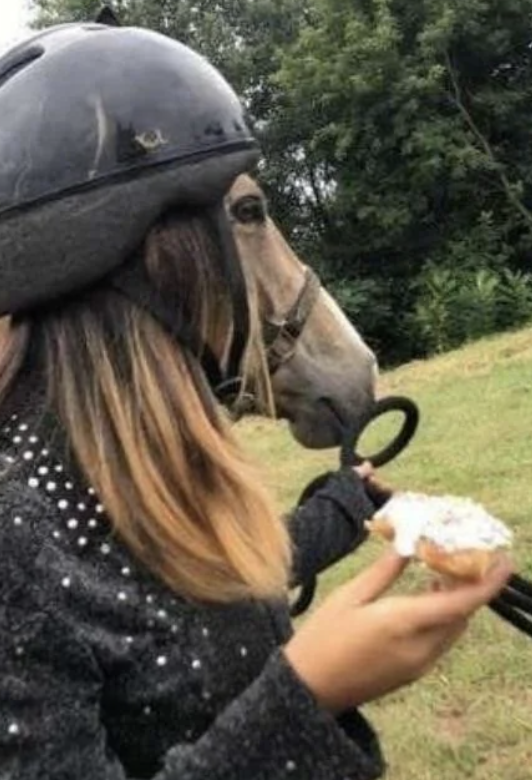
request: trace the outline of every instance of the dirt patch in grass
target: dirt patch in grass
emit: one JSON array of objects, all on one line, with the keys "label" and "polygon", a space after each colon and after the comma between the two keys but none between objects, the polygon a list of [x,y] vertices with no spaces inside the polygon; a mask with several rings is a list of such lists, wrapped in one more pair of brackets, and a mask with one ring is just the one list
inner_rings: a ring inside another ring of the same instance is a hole
[{"label": "dirt patch in grass", "polygon": [[434,720],[435,725],[439,733],[450,742],[456,744],[463,742],[467,735],[467,712],[454,707],[450,707],[448,712],[439,713]]}]

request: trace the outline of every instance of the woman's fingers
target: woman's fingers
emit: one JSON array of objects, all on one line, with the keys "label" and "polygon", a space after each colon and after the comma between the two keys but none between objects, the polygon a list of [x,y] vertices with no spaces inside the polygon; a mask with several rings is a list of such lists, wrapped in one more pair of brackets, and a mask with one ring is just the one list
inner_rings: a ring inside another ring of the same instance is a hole
[{"label": "woman's fingers", "polygon": [[414,597],[410,609],[410,618],[417,623],[420,629],[429,629],[434,626],[448,624],[467,619],[478,609],[489,602],[502,590],[513,570],[512,564],[508,557],[501,555],[480,582],[459,584],[454,589],[427,593]]},{"label": "woman's fingers", "polygon": [[348,598],[352,604],[364,604],[375,600],[385,593],[400,577],[409,563],[409,559],[398,555],[393,551],[389,551],[342,588],[342,595]]},{"label": "woman's fingers", "polygon": [[375,471],[374,467],[370,461],[365,461],[353,469],[360,477],[364,482],[366,491],[369,497],[375,506],[375,508],[379,508],[385,504],[391,497],[393,493],[392,489],[380,482],[375,476]]},{"label": "woman's fingers", "polygon": [[359,465],[352,468],[362,479],[366,479],[374,474],[374,468],[370,461],[364,461]]},{"label": "woman's fingers", "polygon": [[380,595],[397,582],[409,561],[390,551],[327,600],[294,635],[285,647],[286,656],[296,672],[312,691],[321,705],[333,712],[339,712],[351,706],[358,706],[415,681],[430,670],[434,665],[456,642],[466,630],[469,618],[479,606],[488,602],[504,585],[512,570],[509,560],[502,558],[481,583],[457,586],[454,590],[443,590],[416,596],[402,596],[379,599]]}]

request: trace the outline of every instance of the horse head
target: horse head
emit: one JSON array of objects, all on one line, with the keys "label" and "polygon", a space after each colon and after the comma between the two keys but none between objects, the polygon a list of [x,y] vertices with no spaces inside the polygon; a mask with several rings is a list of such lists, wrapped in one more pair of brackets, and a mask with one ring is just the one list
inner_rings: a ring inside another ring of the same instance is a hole
[{"label": "horse head", "polygon": [[[355,430],[361,427],[374,403],[377,368],[376,358],[334,300],[320,284],[314,274],[300,261],[268,214],[265,197],[258,185],[249,176],[243,175],[236,180],[226,199],[226,204],[241,259],[247,277],[254,285],[268,350],[268,359],[277,417],[288,419],[293,436],[304,446],[311,449],[338,446],[346,429]],[[8,327],[8,318],[0,318],[0,343],[6,338]]]},{"label": "horse head", "polygon": [[243,175],[236,180],[226,199],[226,204],[240,256],[247,275],[256,286],[261,319],[263,323],[277,416],[288,420],[292,433],[298,442],[309,449],[338,446],[346,429],[357,429],[361,427],[374,403],[377,365],[375,356],[331,296],[321,285],[313,273],[302,263],[268,215],[265,197],[258,185],[249,176]]}]

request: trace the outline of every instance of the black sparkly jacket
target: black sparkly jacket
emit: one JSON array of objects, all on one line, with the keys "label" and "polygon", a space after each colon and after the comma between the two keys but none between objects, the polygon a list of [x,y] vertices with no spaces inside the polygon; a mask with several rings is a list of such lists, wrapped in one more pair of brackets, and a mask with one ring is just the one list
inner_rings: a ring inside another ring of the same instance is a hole
[{"label": "black sparkly jacket", "polygon": [[[375,735],[356,710],[336,718],[320,708],[285,660],[280,648],[292,634],[287,605],[250,602],[226,606],[207,606],[183,600],[148,573],[113,534],[99,499],[69,462],[56,427],[44,421],[33,393],[18,392],[2,410],[0,431],[0,779],[4,780],[123,780],[127,778],[169,780],[369,780],[382,774],[382,761]],[[339,472],[303,507],[290,518],[299,579],[318,572],[356,547],[364,537],[362,521],[372,509],[356,477]]]}]

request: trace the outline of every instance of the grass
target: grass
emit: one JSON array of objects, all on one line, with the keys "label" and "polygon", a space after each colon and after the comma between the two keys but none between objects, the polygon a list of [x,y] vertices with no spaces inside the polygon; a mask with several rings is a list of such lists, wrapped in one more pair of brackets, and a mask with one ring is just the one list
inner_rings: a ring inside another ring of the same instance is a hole
[{"label": "grass", "polygon": [[[436,359],[413,363],[381,376],[380,394],[404,394],[416,399],[421,411],[420,430],[408,449],[395,462],[380,470],[382,480],[396,487],[472,496],[513,527],[518,541],[515,558],[519,570],[532,576],[532,450],[529,443],[532,430],[532,328],[482,341]],[[365,709],[379,731],[389,765],[388,780],[532,780],[532,642],[485,610],[474,621],[467,636],[428,678]],[[238,426],[241,437],[257,458],[282,507],[291,507],[308,481],[322,471],[337,466],[337,451],[304,451],[291,438],[284,424],[252,419]],[[319,598],[373,560],[382,549],[377,542],[372,542],[321,577]],[[389,424],[383,420],[369,438],[368,447],[392,432]],[[422,574],[414,572],[408,575],[407,587],[418,587]]]}]

